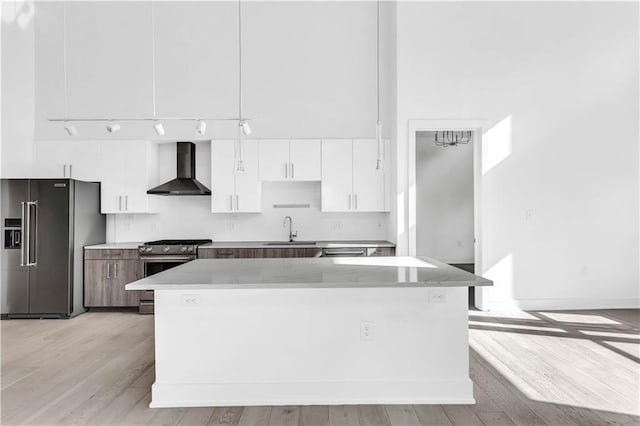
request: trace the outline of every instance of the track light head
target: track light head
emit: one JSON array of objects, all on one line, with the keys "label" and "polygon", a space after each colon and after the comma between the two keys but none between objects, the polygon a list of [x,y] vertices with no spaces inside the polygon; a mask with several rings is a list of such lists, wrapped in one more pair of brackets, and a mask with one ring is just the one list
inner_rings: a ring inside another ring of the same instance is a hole
[{"label": "track light head", "polygon": [[109,133],[114,133],[118,132],[121,128],[121,125],[117,123],[109,123],[106,127],[106,128]]},{"label": "track light head", "polygon": [[252,130],[248,121],[244,120],[241,120],[239,124],[239,125],[242,129],[243,134],[248,136],[249,135],[252,133]]},{"label": "track light head", "polygon": [[197,133],[200,135],[204,135],[206,131],[206,122],[201,120],[198,120],[197,129]]},{"label": "track light head", "polygon": [[164,127],[162,123],[158,121],[157,121],[155,122],[154,123],[154,129],[158,136],[162,136],[166,134]]},{"label": "track light head", "polygon": [[76,127],[72,124],[68,122],[65,122],[64,128],[70,137],[71,136],[77,136],[78,132]]}]

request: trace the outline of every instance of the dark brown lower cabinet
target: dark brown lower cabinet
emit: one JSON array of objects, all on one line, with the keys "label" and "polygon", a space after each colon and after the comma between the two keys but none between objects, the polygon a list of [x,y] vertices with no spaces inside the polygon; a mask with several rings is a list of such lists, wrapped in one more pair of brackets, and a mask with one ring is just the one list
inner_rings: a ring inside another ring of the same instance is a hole
[{"label": "dark brown lower cabinet", "polygon": [[125,290],[125,285],[142,278],[139,260],[129,259],[85,259],[84,266],[84,303],[86,307],[138,307],[140,298],[141,291],[129,291]]}]

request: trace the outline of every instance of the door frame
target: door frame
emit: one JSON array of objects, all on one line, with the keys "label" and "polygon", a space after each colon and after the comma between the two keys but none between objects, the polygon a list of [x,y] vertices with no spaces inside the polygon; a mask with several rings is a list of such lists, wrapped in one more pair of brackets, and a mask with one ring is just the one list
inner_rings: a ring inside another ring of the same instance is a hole
[{"label": "door frame", "polygon": [[[413,119],[408,122],[409,133],[408,158],[408,172],[406,192],[408,200],[408,234],[409,256],[416,256],[417,245],[416,220],[416,154],[417,132],[422,131],[453,130],[474,130],[473,151],[474,211],[474,252],[475,274],[482,275],[485,271],[483,260],[483,253],[486,247],[486,239],[483,231],[482,210],[482,139],[488,128],[488,120],[476,119]],[[475,287],[475,306],[482,310],[488,310],[488,293],[484,287]]]}]

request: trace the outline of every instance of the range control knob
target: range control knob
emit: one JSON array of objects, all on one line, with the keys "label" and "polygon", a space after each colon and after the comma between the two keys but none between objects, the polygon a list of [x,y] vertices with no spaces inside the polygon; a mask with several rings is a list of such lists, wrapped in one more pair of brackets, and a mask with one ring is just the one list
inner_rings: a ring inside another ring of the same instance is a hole
[{"label": "range control knob", "polygon": [[165,246],[163,249],[164,252],[169,252],[170,248],[171,247]]},{"label": "range control knob", "polygon": [[187,247],[186,246],[182,246],[184,247],[181,247],[181,252],[185,252],[187,251]]},{"label": "range control knob", "polygon": [[194,250],[194,248],[195,247],[192,246],[188,247],[188,251],[191,252],[195,251]]},{"label": "range control knob", "polygon": [[143,247],[139,247],[139,252],[144,252],[145,250],[145,248]]},{"label": "range control knob", "polygon": [[152,251],[152,247],[146,247],[145,251],[147,252],[151,252]]}]

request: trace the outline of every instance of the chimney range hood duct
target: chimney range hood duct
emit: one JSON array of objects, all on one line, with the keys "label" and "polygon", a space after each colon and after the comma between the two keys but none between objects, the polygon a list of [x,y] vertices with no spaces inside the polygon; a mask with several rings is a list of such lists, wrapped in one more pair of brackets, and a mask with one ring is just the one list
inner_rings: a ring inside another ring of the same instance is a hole
[{"label": "chimney range hood duct", "polygon": [[177,178],[160,185],[147,191],[148,194],[161,195],[211,195],[211,191],[196,179],[195,167],[196,153],[196,147],[194,143],[190,142],[177,142]]}]

